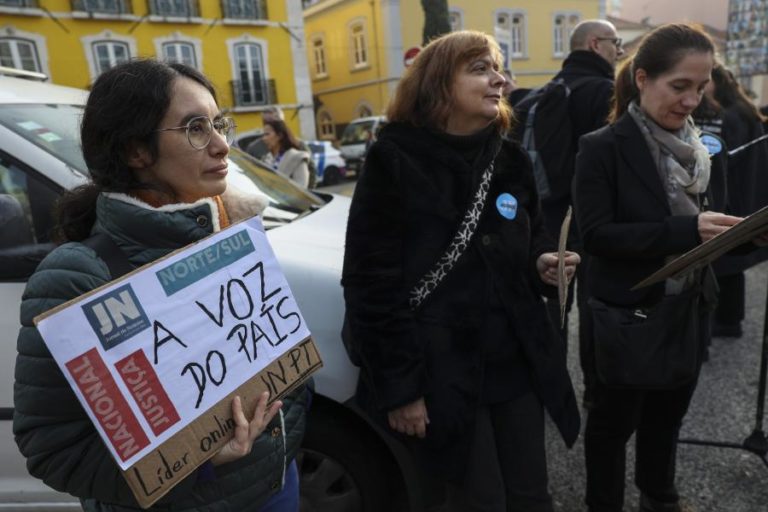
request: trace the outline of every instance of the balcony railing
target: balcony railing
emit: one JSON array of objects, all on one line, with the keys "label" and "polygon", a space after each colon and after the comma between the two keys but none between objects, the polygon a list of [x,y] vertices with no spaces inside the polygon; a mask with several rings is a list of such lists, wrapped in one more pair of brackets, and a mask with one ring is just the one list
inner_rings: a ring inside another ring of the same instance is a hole
[{"label": "balcony railing", "polygon": [[94,13],[119,15],[124,14],[133,14],[132,0],[71,0],[72,11],[76,11]]},{"label": "balcony railing", "polygon": [[266,0],[221,0],[221,7],[224,18],[248,20],[268,20],[267,5]]},{"label": "balcony railing", "polygon": [[147,0],[149,13],[152,15],[171,17],[180,17],[191,18],[200,16],[199,0]]},{"label": "balcony railing", "polygon": [[253,81],[231,81],[232,90],[235,107],[246,106],[263,106],[277,103],[277,97],[274,78],[269,80]]},{"label": "balcony railing", "polygon": [[0,0],[0,7],[9,7],[32,8],[38,8],[39,4],[38,0]]}]

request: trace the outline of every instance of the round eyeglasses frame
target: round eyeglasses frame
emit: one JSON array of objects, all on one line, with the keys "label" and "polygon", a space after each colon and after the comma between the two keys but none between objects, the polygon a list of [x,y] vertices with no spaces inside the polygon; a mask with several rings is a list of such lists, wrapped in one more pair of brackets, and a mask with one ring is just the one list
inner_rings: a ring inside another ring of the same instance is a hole
[{"label": "round eyeglasses frame", "polygon": [[[226,139],[227,145],[231,145],[234,141],[236,124],[231,117],[222,117],[212,122],[207,116],[199,116],[191,119],[183,126],[164,128],[154,130],[157,132],[179,130],[186,130],[186,136],[189,143],[194,149],[201,150],[206,148],[210,143],[212,136],[214,130]],[[191,130],[202,129],[203,133],[197,134]]]}]

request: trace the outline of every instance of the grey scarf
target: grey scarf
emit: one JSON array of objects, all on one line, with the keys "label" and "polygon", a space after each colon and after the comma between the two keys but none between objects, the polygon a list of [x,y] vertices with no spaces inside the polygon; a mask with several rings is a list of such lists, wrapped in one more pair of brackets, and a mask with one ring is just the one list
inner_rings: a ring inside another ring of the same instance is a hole
[{"label": "grey scarf", "polygon": [[709,153],[699,139],[699,135],[690,117],[682,128],[676,132],[665,130],[643,112],[634,100],[629,106],[629,112],[643,134],[653,158],[666,193],[672,215],[697,215],[700,211],[698,195],[705,192],[709,184],[711,165]]}]

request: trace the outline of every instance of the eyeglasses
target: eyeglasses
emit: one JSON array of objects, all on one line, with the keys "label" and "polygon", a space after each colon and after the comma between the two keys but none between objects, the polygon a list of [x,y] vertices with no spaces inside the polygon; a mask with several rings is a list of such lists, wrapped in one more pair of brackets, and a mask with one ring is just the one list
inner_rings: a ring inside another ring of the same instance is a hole
[{"label": "eyeglasses", "polygon": [[622,38],[604,37],[597,37],[595,38],[600,41],[607,40],[605,41],[610,41],[614,44],[616,48],[621,48],[622,44]]},{"label": "eyeglasses", "polygon": [[233,119],[229,117],[223,117],[212,122],[208,117],[201,116],[190,119],[186,125],[182,126],[159,129],[154,131],[186,130],[186,134],[189,144],[195,149],[201,150],[207,147],[211,141],[213,130],[225,138],[228,145],[232,144],[234,140],[236,126]]}]

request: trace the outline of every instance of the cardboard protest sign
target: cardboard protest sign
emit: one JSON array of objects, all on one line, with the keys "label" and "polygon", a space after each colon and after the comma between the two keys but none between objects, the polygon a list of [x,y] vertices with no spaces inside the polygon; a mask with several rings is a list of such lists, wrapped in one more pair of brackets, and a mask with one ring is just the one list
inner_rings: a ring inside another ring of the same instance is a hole
[{"label": "cardboard protest sign", "polygon": [[634,286],[631,290],[634,290],[663,281],[668,278],[678,278],[700,268],[704,267],[729,251],[747,242],[768,231],[768,207],[764,207],[732,227],[670,262],[666,265]]},{"label": "cardboard protest sign", "polygon": [[561,226],[558,247],[558,264],[557,273],[558,295],[560,311],[560,329],[563,329],[565,324],[569,285],[565,263],[567,240],[570,228],[573,207],[569,206]]},{"label": "cardboard protest sign", "polygon": [[258,395],[268,389],[272,401],[301,383],[322,364],[307,327],[271,249],[258,217],[224,230],[37,317],[34,321],[52,354],[121,469],[141,506],[148,507],[221,448],[234,435],[230,401],[236,395],[241,395],[247,417],[252,415]]}]

